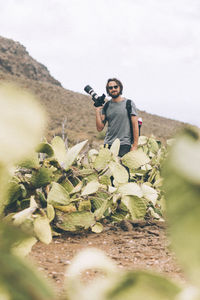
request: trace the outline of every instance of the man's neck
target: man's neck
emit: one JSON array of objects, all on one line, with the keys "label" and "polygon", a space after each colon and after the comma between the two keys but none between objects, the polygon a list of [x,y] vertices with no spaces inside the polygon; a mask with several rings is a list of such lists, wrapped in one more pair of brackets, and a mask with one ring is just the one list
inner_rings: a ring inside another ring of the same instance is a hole
[{"label": "man's neck", "polygon": [[115,102],[120,102],[124,100],[124,96],[123,98],[120,94],[117,98],[112,98],[112,101]]}]

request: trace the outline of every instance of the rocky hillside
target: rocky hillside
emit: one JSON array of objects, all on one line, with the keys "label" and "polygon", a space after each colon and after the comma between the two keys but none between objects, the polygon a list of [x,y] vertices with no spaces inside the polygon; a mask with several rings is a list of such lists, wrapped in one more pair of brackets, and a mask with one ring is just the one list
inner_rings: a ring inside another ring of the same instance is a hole
[{"label": "rocky hillside", "polygon": [[[48,122],[46,136],[49,140],[55,135],[61,135],[63,131],[63,125],[65,122],[64,130],[65,136],[67,136],[69,144],[73,144],[85,139],[88,139],[92,144],[97,143],[102,143],[104,133],[98,133],[95,126],[95,116],[93,102],[89,96],[75,92],[62,88],[61,84],[50,75],[47,68],[30,57],[24,46],[21,45],[17,42],[0,37],[0,81],[13,81],[22,87],[29,90],[38,97],[48,116]],[[148,136],[153,135],[163,141],[173,136],[177,129],[185,125],[184,123],[169,119],[150,114],[144,111],[139,111],[139,115],[143,118],[143,124],[141,133]]]},{"label": "rocky hillside", "polygon": [[47,68],[43,65],[32,58],[26,50],[26,48],[18,42],[14,42],[13,40],[0,37],[0,69],[3,73],[14,75],[18,77],[24,77],[30,79],[44,82],[48,82],[56,85],[61,86],[60,82],[54,79],[50,74]]}]

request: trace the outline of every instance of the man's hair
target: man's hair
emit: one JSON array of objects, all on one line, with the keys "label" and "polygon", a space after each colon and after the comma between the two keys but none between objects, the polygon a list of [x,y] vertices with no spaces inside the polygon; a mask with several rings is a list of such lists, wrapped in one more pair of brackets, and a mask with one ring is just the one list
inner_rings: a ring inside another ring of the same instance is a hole
[{"label": "man's hair", "polygon": [[119,80],[115,78],[112,78],[108,79],[106,86],[106,90],[109,95],[109,90],[108,86],[109,82],[113,81],[117,82],[116,83],[120,88],[120,96],[122,94],[123,90],[123,86],[120,80]]}]

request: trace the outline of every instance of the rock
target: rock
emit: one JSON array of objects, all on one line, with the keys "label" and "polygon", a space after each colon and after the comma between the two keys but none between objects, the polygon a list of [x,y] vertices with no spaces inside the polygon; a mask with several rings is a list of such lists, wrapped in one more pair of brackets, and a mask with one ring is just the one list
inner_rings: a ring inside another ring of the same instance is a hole
[{"label": "rock", "polygon": [[133,229],[133,227],[131,223],[127,220],[123,220],[120,222],[120,226],[122,230],[127,231],[132,231]]}]

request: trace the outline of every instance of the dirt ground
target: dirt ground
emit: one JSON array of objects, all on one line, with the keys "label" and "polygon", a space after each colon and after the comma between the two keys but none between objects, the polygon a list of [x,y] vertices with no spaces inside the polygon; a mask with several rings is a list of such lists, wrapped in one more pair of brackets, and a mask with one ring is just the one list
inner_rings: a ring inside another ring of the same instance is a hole
[{"label": "dirt ground", "polygon": [[107,255],[109,257],[115,261],[119,268],[128,269],[144,269],[157,271],[181,282],[185,281],[181,271],[176,261],[174,254],[169,250],[170,246],[169,240],[167,238],[165,223],[159,222],[145,222],[145,221],[130,223],[125,221],[118,225],[113,225],[107,224],[102,233],[97,234],[90,232],[78,233],[80,234],[65,233],[58,237],[54,238],[52,243],[48,245],[39,242],[34,246],[30,255],[30,259],[35,263],[39,270],[43,272],[47,278],[53,281],[57,294],[61,295],[62,293],[64,282],[64,274],[67,267],[71,262],[72,258],[82,249],[89,247],[94,247],[103,250]]}]

